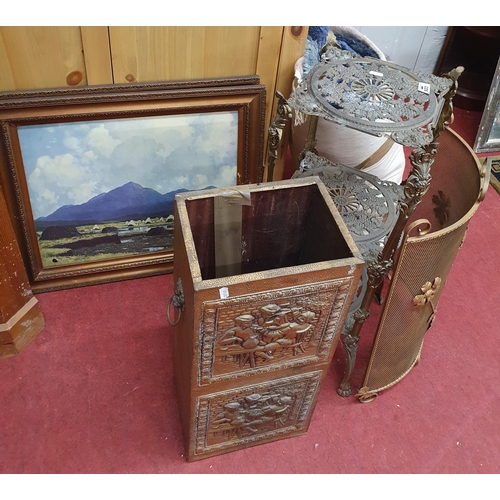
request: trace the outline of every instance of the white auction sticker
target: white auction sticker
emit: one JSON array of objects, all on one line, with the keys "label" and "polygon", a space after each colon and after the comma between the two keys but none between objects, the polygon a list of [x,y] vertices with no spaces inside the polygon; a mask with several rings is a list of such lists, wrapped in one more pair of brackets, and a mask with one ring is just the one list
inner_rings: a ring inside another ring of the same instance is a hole
[{"label": "white auction sticker", "polygon": [[430,84],[421,82],[419,82],[418,85],[418,90],[421,92],[428,94],[430,94],[430,90],[431,90]]},{"label": "white auction sticker", "polygon": [[223,287],[219,289],[220,298],[223,299],[225,299],[229,297],[229,291],[227,287]]}]

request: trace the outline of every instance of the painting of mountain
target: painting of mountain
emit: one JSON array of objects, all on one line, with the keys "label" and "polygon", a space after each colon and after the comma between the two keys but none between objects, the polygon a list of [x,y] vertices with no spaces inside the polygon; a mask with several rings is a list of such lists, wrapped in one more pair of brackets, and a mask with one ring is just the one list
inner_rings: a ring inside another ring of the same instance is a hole
[{"label": "painting of mountain", "polygon": [[167,217],[173,214],[174,200],[175,194],[187,191],[187,189],[178,189],[174,191],[162,194],[150,188],[145,188],[134,182],[129,182],[106,193],[102,193],[79,205],[66,205],[59,208],[47,216],[36,219],[35,223],[36,229],[42,229],[50,225],[83,224],[95,224],[107,222],[121,222],[133,219],[143,219],[158,217]]},{"label": "painting of mountain", "polygon": [[135,264],[143,256],[149,263],[151,254],[173,252],[173,219],[175,194],[181,192],[236,185],[238,168],[238,112],[233,110],[211,112],[87,120],[55,123],[40,123],[20,125],[17,129],[31,212],[42,268],[77,265],[133,257]]},{"label": "painting of mountain", "polygon": [[[181,189],[162,194],[150,188],[145,188],[136,183],[128,182],[122,186],[96,196],[81,205],[66,205],[57,209],[50,215],[37,219],[35,223],[42,260],[47,267],[112,258],[173,250],[174,208],[175,194],[189,190]],[[204,189],[209,189],[214,186],[208,186]]]}]

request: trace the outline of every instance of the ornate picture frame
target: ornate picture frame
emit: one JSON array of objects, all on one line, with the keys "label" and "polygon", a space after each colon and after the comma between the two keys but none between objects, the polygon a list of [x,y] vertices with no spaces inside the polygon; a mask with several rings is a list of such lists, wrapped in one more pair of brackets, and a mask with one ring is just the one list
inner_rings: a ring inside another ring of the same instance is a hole
[{"label": "ornate picture frame", "polygon": [[474,152],[479,153],[483,153],[500,151],[500,61],[499,59],[494,75],[483,113],[474,145]]},{"label": "ornate picture frame", "polygon": [[235,78],[86,87],[0,93],[0,127],[2,133],[0,155],[0,181],[9,206],[9,212],[34,292],[39,292],[167,273],[173,269],[173,201],[176,192],[261,182],[263,174],[263,148],[266,93],[257,76]]}]

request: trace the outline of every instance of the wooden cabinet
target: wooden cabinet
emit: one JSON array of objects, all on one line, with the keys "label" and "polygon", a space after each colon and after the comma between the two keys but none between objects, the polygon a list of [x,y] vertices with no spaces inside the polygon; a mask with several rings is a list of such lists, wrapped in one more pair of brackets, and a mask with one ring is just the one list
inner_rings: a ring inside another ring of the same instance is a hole
[{"label": "wooden cabinet", "polygon": [[31,290],[28,278],[7,210],[7,203],[0,189],[0,320],[0,358],[16,355],[25,348],[28,344],[45,326],[44,318],[38,302]]},{"label": "wooden cabinet", "polygon": [[56,87],[79,84],[87,85],[84,54],[80,27],[22,27],[10,26],[0,28],[0,90],[12,90],[33,88]]},{"label": "wooden cabinet", "polygon": [[[257,26],[223,27],[184,27],[127,27],[109,27],[112,56],[112,63],[115,83],[124,83],[134,81],[157,80],[188,79],[202,77],[221,77],[254,74],[258,60],[261,28]],[[279,27],[277,32],[272,30],[268,35],[278,47],[278,57],[281,31]]]}]

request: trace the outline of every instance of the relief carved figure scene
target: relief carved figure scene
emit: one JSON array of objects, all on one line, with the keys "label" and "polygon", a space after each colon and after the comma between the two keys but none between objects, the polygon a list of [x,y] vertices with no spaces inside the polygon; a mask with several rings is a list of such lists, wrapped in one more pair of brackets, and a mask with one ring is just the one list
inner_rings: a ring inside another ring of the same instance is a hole
[{"label": "relief carved figure scene", "polygon": [[301,353],[305,353],[314,333],[314,326],[318,321],[320,312],[316,312],[300,307],[290,307],[290,305],[267,304],[249,314],[242,314],[234,318],[234,326],[226,330],[218,341],[218,353],[223,364],[237,364],[240,369],[247,365],[253,368],[258,364],[264,363],[287,356],[295,356]]},{"label": "relief carved figure scene", "polygon": [[239,390],[214,395],[201,402],[200,406],[198,426],[199,438],[198,446],[205,450],[214,447],[223,447],[230,446],[236,442],[258,440],[268,438],[277,434],[301,428],[305,424],[310,413],[310,409],[318,389],[320,375],[319,371],[302,375],[296,376],[266,384],[243,388]]},{"label": "relief carved figure scene", "polygon": [[325,323],[325,315],[322,311],[322,304],[313,304],[305,297],[295,297],[284,301],[250,305],[238,315],[235,310],[227,311],[220,309],[218,315],[217,338],[215,352],[214,375],[240,370],[251,369],[282,362],[301,356],[314,354]]},{"label": "relief carved figure scene", "polygon": [[223,437],[228,440],[236,437],[240,439],[246,436],[252,436],[260,432],[270,431],[282,427],[286,424],[291,412],[294,398],[286,395],[275,394],[268,392],[262,394],[254,393],[240,399],[225,404],[223,410],[216,415],[211,423],[211,429],[213,437]]},{"label": "relief carved figure scene", "polygon": [[206,385],[220,380],[251,376],[255,373],[277,370],[293,366],[301,366],[327,358],[339,331],[339,321],[345,306],[345,297],[350,287],[351,279],[342,279],[243,296],[204,303],[202,326],[199,335],[200,354],[199,385]]}]

